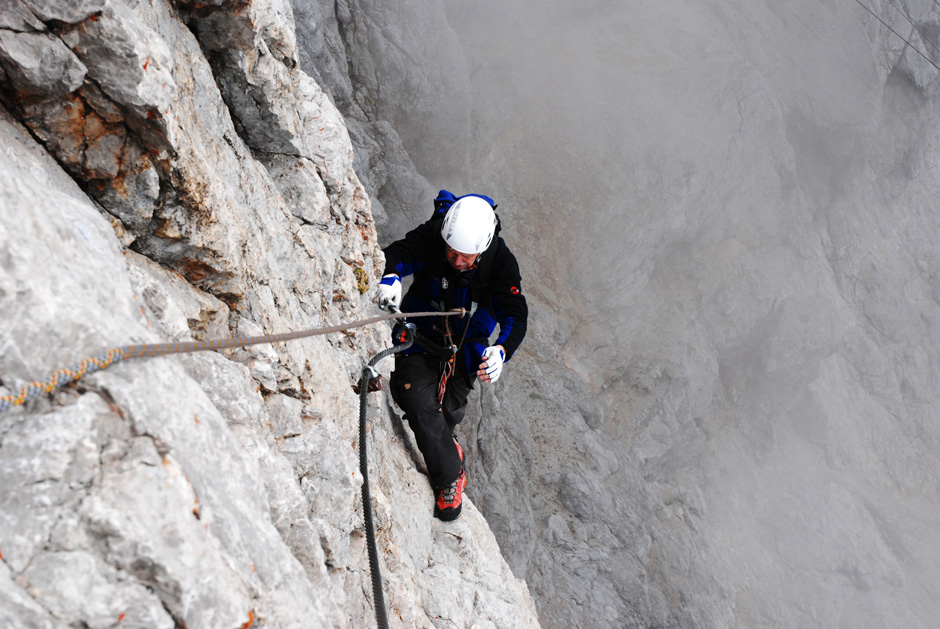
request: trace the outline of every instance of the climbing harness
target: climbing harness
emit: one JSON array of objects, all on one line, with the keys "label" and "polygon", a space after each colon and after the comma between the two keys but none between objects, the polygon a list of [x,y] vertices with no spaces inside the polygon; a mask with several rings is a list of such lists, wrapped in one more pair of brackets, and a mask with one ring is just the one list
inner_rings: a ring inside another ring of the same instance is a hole
[{"label": "climbing harness", "polygon": [[0,413],[20,405],[45,393],[50,393],[62,386],[125,360],[172,354],[238,348],[252,345],[287,341],[362,327],[403,316],[414,317],[441,316],[463,316],[467,312],[463,309],[457,309],[443,313],[435,311],[412,313],[391,313],[349,323],[332,326],[285,333],[246,337],[175,343],[140,345],[131,345],[110,349],[97,356],[86,359],[71,367],[56,371],[45,381],[35,381],[20,389],[17,394],[0,397]]},{"label": "climbing harness", "polygon": [[[453,343],[453,337],[448,319],[444,318],[444,332],[445,340],[449,350],[449,355],[447,359],[444,363],[438,386],[438,404],[442,406],[448,380],[453,374],[455,370],[456,356],[460,348]],[[469,327],[469,322],[464,330]]]},{"label": "climbing harness", "polygon": [[[438,386],[438,404],[442,406],[448,380],[456,370],[456,357],[466,338],[466,334],[469,327],[469,321],[464,328],[463,334],[459,343],[454,344],[448,317],[452,311],[438,313],[443,316],[444,329],[442,330],[445,340],[445,345],[437,343],[419,332],[416,328],[410,332],[413,337],[413,343],[417,344],[429,354],[438,358],[443,367]],[[472,308],[469,313],[464,309],[457,309],[471,317],[476,308],[477,304],[473,303]],[[398,316],[413,316],[406,313],[399,313]],[[401,320],[400,325],[396,327],[396,332],[404,324]],[[391,312],[398,312],[394,308]]]},{"label": "climbing harness", "polygon": [[[458,344],[453,344],[453,336],[448,319],[445,314],[444,321],[444,328],[445,340],[448,346],[449,356],[444,364],[440,381],[438,387],[438,403],[442,406],[448,381],[455,371],[456,361],[456,356],[466,339],[466,335],[470,325],[469,320],[464,327],[463,333]],[[476,304],[474,302],[470,317],[476,309]]]},{"label": "climbing harness", "polygon": [[394,339],[397,344],[373,357],[364,368],[359,384],[360,406],[359,443],[360,471],[363,477],[362,490],[363,511],[375,611],[377,625],[381,629],[387,629],[388,625],[385,607],[380,570],[377,553],[368,477],[368,470],[366,440],[367,434],[367,396],[370,389],[369,382],[378,378],[379,374],[374,368],[377,363],[387,356],[406,350],[413,344],[416,329],[413,323],[404,323],[401,332],[397,332]]}]

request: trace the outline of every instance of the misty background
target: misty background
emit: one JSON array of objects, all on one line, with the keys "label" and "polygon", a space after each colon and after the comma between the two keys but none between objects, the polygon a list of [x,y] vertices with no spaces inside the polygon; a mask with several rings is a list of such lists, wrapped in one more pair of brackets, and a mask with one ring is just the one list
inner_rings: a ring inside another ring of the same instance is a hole
[{"label": "misty background", "polygon": [[[479,409],[463,428],[471,445],[469,495],[487,516],[516,575],[527,579],[545,626],[928,627],[940,612],[939,396],[938,160],[940,7],[933,0],[747,2],[482,2],[471,3],[399,2],[378,7],[358,2],[337,20],[343,46],[360,60],[346,68],[352,88],[332,90],[360,151],[359,174],[374,191],[381,240],[394,240],[427,215],[436,189],[483,192],[497,198],[507,241],[520,259],[532,314],[530,336],[497,388],[481,393]],[[379,168],[376,133],[357,133],[357,121],[394,127],[408,159],[383,146]],[[331,84],[322,49],[305,66]],[[301,25],[306,9],[294,6]]]},{"label": "misty background", "polygon": [[[308,329],[372,316],[384,245],[429,216],[437,189],[485,193],[497,199],[507,241],[520,260],[531,313],[528,337],[495,386],[478,387],[459,433],[467,457],[469,502],[457,523],[435,521],[426,480],[398,411],[380,395],[372,399],[367,436],[383,583],[393,627],[698,627],[930,628],[940,616],[940,504],[938,197],[940,0],[693,0],[619,2],[379,0],[233,2],[10,0],[0,5],[0,393],[10,394],[80,357],[126,343],[187,341]],[[390,329],[369,326],[354,334],[115,366],[0,415],[0,626],[365,626],[373,617],[356,461],[358,399],[349,386],[360,378],[362,359],[388,346]]]}]

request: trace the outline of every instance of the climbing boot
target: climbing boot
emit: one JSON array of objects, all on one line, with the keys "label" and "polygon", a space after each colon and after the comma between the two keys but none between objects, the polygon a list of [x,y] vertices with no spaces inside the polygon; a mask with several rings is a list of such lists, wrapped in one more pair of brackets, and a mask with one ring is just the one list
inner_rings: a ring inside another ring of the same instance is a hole
[{"label": "climbing boot", "polygon": [[463,467],[461,467],[460,473],[457,479],[448,486],[436,490],[436,498],[434,516],[443,521],[451,521],[456,519],[460,516],[462,505],[462,494],[467,482],[466,475]]},{"label": "climbing boot", "polygon": [[435,516],[444,521],[451,521],[456,519],[460,516],[462,501],[462,494],[463,490],[466,485],[466,477],[463,466],[464,458],[464,453],[457,439],[456,435],[452,435],[461,463],[460,474],[456,480],[448,486],[436,490]]}]

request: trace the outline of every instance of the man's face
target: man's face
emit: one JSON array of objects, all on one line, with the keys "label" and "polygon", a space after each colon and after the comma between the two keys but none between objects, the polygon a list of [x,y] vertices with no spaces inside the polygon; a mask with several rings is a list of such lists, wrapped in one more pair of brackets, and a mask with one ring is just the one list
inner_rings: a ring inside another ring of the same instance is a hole
[{"label": "man's face", "polygon": [[459,271],[469,270],[476,262],[480,254],[466,254],[459,252],[447,245],[445,255],[448,262],[453,268]]}]

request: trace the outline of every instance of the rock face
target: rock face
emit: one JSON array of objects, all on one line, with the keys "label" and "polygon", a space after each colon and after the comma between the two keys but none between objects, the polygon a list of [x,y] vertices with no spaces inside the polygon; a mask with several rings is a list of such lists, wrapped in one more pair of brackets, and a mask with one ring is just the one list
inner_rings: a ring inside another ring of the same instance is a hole
[{"label": "rock face", "polygon": [[[472,496],[492,526],[516,575],[526,577],[546,626],[725,627],[929,627],[937,615],[940,465],[937,460],[940,323],[935,245],[940,229],[936,216],[938,123],[938,21],[935,2],[822,4],[806,2],[561,3],[507,2],[448,3],[446,17],[467,57],[443,74],[471,67],[468,116],[449,119],[455,133],[468,129],[464,168],[444,173],[423,161],[452,147],[401,128],[395,114],[429,89],[390,93],[375,86],[401,85],[400,56],[444,63],[447,50],[428,55],[424,33],[441,31],[439,3],[427,2],[415,29],[392,18],[375,28],[384,3],[324,3],[298,33],[303,59],[335,59],[325,84],[344,113],[373,125],[389,123],[432,186],[489,192],[500,202],[507,238],[521,259],[533,316],[530,336],[496,388],[483,392],[465,428]],[[422,211],[407,225],[390,220],[379,225],[386,241],[424,217]],[[433,107],[426,122],[430,130],[453,112]],[[415,211],[383,200],[388,217]],[[356,166],[365,178],[381,169],[360,159]],[[379,54],[394,42],[397,52],[384,67]]]},{"label": "rock face", "polygon": [[[291,6],[285,2],[223,3],[13,0],[0,11],[0,394],[107,349],[125,344],[219,338],[321,327],[373,315],[371,283],[383,265],[367,193],[353,170],[354,155],[344,120],[317,83],[299,68]],[[156,627],[361,627],[374,622],[362,525],[357,450],[358,399],[351,389],[365,360],[387,345],[387,325],[230,352],[127,361],[0,416],[0,625],[7,627],[121,626]],[[385,594],[392,626],[537,626],[535,610],[525,584],[511,574],[486,523],[471,503],[460,522],[446,526],[431,518],[431,491],[414,462],[407,431],[377,394],[370,409],[371,481]]]},{"label": "rock face", "polygon": [[431,215],[429,201],[437,194],[425,177],[449,181],[467,165],[470,133],[470,83],[462,50],[438,0],[397,0],[385,3],[354,0],[350,2],[294,2],[300,64],[327,91],[345,117],[356,152],[356,170],[373,200],[373,213],[380,230],[380,241],[386,243]]},{"label": "rock face", "polygon": [[[379,397],[370,411],[372,486],[390,619],[394,626],[535,626],[568,627],[931,627],[938,609],[940,319],[937,259],[938,25],[935,3],[703,2],[475,2],[175,2],[8,0],[0,10],[0,386],[3,393],[113,345],[303,329],[372,314],[362,277],[375,278],[383,264],[378,247],[425,218],[438,187],[489,192],[500,202],[506,236],[521,261],[533,315],[528,339],[497,386],[479,390],[463,430],[473,502],[457,525],[435,523],[409,431]],[[0,625],[16,627],[103,626],[368,626],[373,614],[359,503],[355,382],[364,359],[386,344],[387,329],[376,328],[282,345],[121,364],[0,417]]]}]

